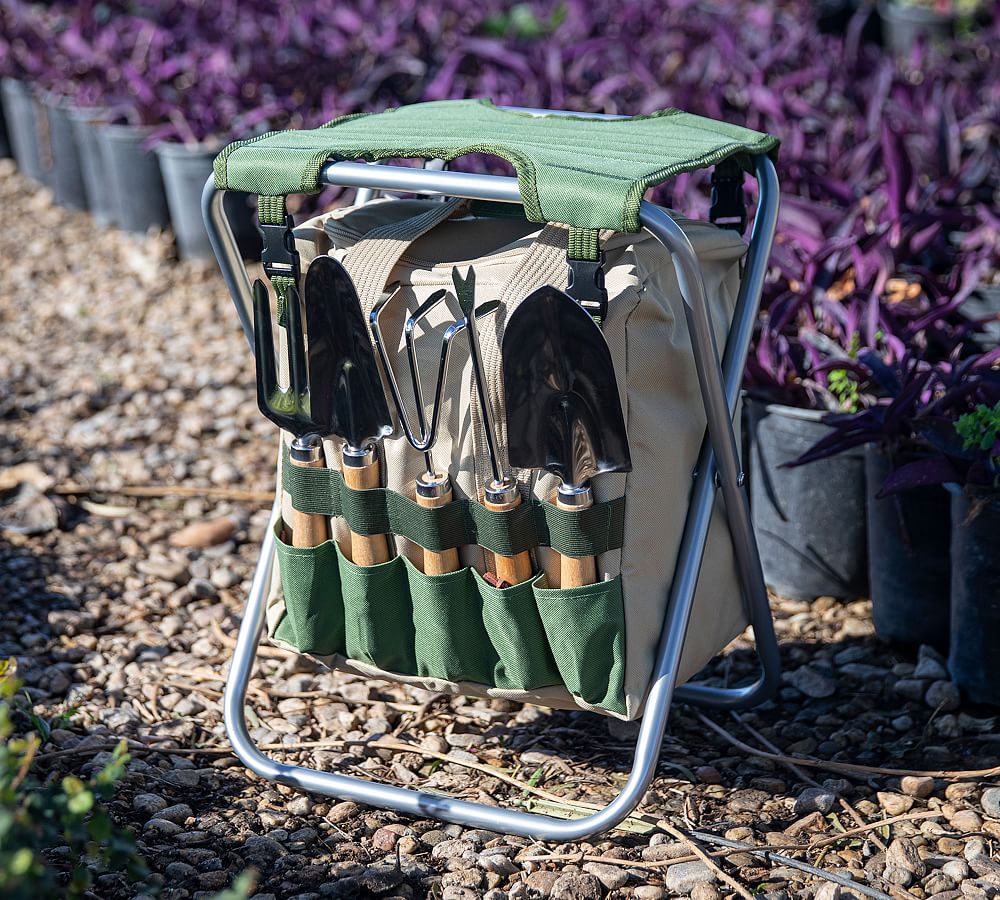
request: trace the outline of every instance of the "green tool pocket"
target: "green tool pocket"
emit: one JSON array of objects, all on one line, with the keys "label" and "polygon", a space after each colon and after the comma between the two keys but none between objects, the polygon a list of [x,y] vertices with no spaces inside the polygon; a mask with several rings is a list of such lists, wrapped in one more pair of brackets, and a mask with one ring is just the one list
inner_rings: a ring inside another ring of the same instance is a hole
[{"label": "green tool pocket", "polygon": [[280,522],[277,527],[277,553],[285,603],[285,614],[275,629],[274,637],[293,646],[301,652],[322,656],[343,653],[345,648],[345,621],[344,608],[341,598],[341,581],[337,564],[337,551],[335,543],[330,540],[315,548],[295,548],[280,541]]},{"label": "green tool pocket", "polygon": [[381,669],[406,674],[415,673],[414,646],[414,621],[403,558],[397,557],[387,562],[371,566],[359,566],[348,560],[335,544],[344,606],[346,654],[349,658],[373,665]]},{"label": "green tool pocket", "polygon": [[625,624],[621,577],[591,585],[564,589],[545,588],[544,576],[540,576],[532,584],[539,614],[559,673],[568,690],[589,704],[622,715],[626,714],[623,689],[625,658]]},{"label": "green tool pocket", "polygon": [[465,568],[443,575],[426,575],[405,559],[415,634],[416,674],[451,681],[468,681],[491,685],[497,657],[483,624],[483,603],[475,583],[471,569]]},{"label": "green tool pocket", "polygon": [[277,551],[286,610],[272,636],[302,652],[318,656],[341,655],[387,672],[526,691],[562,685],[587,704],[624,715],[625,622],[621,578],[576,588],[547,589],[544,576],[507,588],[495,588],[469,567],[443,575],[425,575],[402,555],[378,566],[357,566],[346,558],[334,540],[313,548],[294,548],[278,540]]},{"label": "green tool pocket", "polygon": [[530,690],[547,686],[561,685],[562,681],[546,639],[545,633],[536,605],[531,581],[505,588],[497,588],[483,580],[478,573],[474,571],[475,586],[481,598],[483,624],[498,658],[490,682],[500,688],[516,690]]}]

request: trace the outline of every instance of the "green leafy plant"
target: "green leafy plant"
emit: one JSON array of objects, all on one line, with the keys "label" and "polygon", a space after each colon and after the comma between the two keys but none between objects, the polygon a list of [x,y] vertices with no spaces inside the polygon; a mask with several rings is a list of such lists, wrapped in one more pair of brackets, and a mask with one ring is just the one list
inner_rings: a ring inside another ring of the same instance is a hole
[{"label": "green leafy plant", "polygon": [[992,487],[1000,487],[1000,400],[992,407],[985,404],[978,404],[973,410],[962,415],[955,421],[954,426],[956,432],[963,441],[962,448],[978,457],[982,468],[992,475]]},{"label": "green leafy plant", "polygon": [[[28,716],[15,698],[19,687],[12,660],[0,662],[0,895],[7,900],[42,900],[46,898],[79,897],[89,890],[95,873],[122,872],[135,881],[149,873],[130,833],[116,827],[103,804],[112,796],[129,760],[124,741],[120,743],[103,769],[86,781],[72,775],[41,782],[31,769],[49,725],[32,711]],[[22,738],[14,735],[14,715],[23,714],[35,731]],[[51,851],[65,847],[57,856]]]},{"label": "green leafy plant", "polygon": [[984,404],[978,404],[974,410],[959,417],[955,424],[955,429],[963,441],[963,449],[989,451],[1000,438],[1000,400],[991,408]]},{"label": "green leafy plant", "polygon": [[859,410],[861,402],[861,394],[858,382],[847,369],[834,369],[829,372],[827,387],[838,403],[842,411],[853,413]]},{"label": "green leafy plant", "polygon": [[501,14],[489,17],[483,21],[482,28],[486,33],[496,37],[512,37],[523,40],[535,40],[553,33],[566,18],[566,7],[560,4],[547,19],[540,18],[529,3],[520,3],[513,6],[507,11]]}]

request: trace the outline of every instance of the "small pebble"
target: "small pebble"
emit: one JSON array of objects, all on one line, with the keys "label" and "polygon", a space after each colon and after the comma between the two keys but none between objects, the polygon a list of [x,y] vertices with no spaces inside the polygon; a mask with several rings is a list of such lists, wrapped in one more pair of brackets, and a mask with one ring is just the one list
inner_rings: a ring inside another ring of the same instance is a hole
[{"label": "small pebble", "polygon": [[933,777],[919,776],[904,776],[900,782],[900,788],[903,794],[920,799],[925,799],[933,793],[935,785]]},{"label": "small pebble", "polygon": [[928,687],[925,697],[925,702],[929,707],[946,712],[957,709],[961,701],[960,691],[956,685],[950,681],[940,680],[934,682]]},{"label": "small pebble", "polygon": [[980,803],[985,814],[991,818],[996,819],[1000,819],[1000,788],[996,787],[992,787],[984,790],[980,799]]},{"label": "small pebble", "polygon": [[896,816],[905,814],[913,807],[914,801],[912,797],[890,792],[883,792],[879,791],[876,795],[879,805],[891,816]]}]

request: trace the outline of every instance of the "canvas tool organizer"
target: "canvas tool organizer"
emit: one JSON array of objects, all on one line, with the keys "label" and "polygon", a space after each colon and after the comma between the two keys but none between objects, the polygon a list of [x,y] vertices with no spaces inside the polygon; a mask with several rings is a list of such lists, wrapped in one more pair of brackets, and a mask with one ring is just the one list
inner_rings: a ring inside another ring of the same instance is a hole
[{"label": "canvas tool organizer", "polygon": [[[339,472],[340,439],[325,439],[325,467],[303,469],[289,464],[285,433],[278,459],[280,493],[254,585],[227,695],[227,725],[238,753],[262,775],[329,794],[537,836],[586,834],[621,818],[634,804],[634,786],[650,777],[671,695],[750,622],[754,625],[765,672],[756,684],[738,688],[682,686],[691,699],[732,707],[755,701],[773,684],[775,653],[732,430],[736,393],[775,224],[774,138],[673,110],[638,118],[595,118],[503,109],[483,101],[445,101],[347,117],[310,131],[278,132],[228,146],[216,160],[214,185],[206,186],[206,221],[245,328],[248,322],[246,285],[233,261],[217,198],[227,189],[258,194],[266,270],[281,308],[314,258],[333,255],[351,275],[365,316],[387,297],[383,325],[396,378],[408,377],[401,333],[406,315],[438,289],[452,290],[451,268],[476,270],[477,302],[498,301],[498,311],[479,325],[487,391],[504,460],[507,446],[500,350],[506,321],[527,295],[544,284],[568,291],[597,319],[611,351],[631,451],[632,471],[594,477],[594,506],[569,512],[550,503],[558,479],[542,470],[514,470],[523,504],[506,512],[491,511],[479,501],[489,470],[468,353],[457,345],[449,370],[435,463],[453,478],[454,502],[430,510],[414,503],[412,486],[424,463],[398,428],[380,444],[382,488],[350,489]],[[242,717],[242,695],[255,644],[264,630],[272,642],[352,672],[447,692],[494,696],[644,721],[636,767],[620,800],[584,825],[472,804],[276,763],[251,746]],[[713,166],[713,223],[689,220],[642,202],[647,189],[683,171]],[[318,191],[326,182],[365,187],[357,205],[321,214],[293,228],[283,202],[287,194]],[[477,151],[512,163],[515,179],[370,164],[405,158],[449,160]],[[291,547],[281,539],[293,509],[330,517],[334,537],[317,547]],[[535,577],[508,588],[486,580],[488,552],[507,555],[526,550],[532,554]],[[449,299],[423,325],[416,344],[420,368],[431,369],[456,306]],[[597,557],[597,583],[571,588],[551,587],[557,556]],[[349,559],[349,532],[392,535],[392,559],[361,567]],[[762,193],[749,252],[741,234],[746,221],[742,184],[745,171],[757,174]],[[420,571],[421,549],[459,549],[460,570],[439,576]],[[382,188],[436,196],[405,199],[368,196]],[[721,370],[715,346],[726,348]]]}]

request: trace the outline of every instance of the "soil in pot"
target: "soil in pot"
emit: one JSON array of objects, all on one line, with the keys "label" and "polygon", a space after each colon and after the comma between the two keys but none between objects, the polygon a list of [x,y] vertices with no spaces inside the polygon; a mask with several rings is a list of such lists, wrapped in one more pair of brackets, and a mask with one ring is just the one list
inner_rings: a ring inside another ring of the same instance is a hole
[{"label": "soil in pot", "polygon": [[29,85],[14,78],[4,78],[0,87],[2,94],[4,113],[9,130],[11,148],[19,170],[24,177],[40,183],[44,182],[44,171],[42,163],[39,135],[39,123],[38,106]]},{"label": "soil in pot", "polygon": [[115,223],[115,203],[110,180],[107,176],[104,159],[98,138],[98,125],[104,114],[104,110],[81,108],[70,110],[69,114],[77,146],[88,207],[98,225],[110,225]]},{"label": "soil in pot", "polygon": [[150,226],[163,227],[169,226],[169,213],[162,179],[156,154],[146,146],[151,130],[125,125],[103,125],[98,127],[98,138],[106,172],[109,178],[115,213],[115,221],[121,228],[131,232],[145,232]]},{"label": "soil in pot", "polygon": [[48,97],[43,101],[43,110],[47,118],[49,143],[52,165],[49,181],[56,204],[75,209],[86,209],[88,204],[85,189],[79,152],[68,105],[62,98]]},{"label": "soil in pot", "polygon": [[951,495],[951,627],[949,668],[952,678],[973,702],[1000,706],[1000,495],[972,495],[956,489]]},{"label": "soil in pot", "polygon": [[864,454],[860,449],[796,468],[781,468],[794,460],[830,431],[820,420],[824,413],[752,401],[747,404],[750,446],[751,508],[766,583],[777,593],[788,598],[810,600],[823,595],[848,600],[867,594],[867,556]]},{"label": "soil in pot", "polygon": [[[213,170],[213,162],[219,148],[175,143],[162,143],[156,148],[169,206],[171,219],[180,258],[211,258],[213,253],[202,216],[201,203],[203,189]],[[255,211],[247,194],[229,191],[224,200],[225,209],[243,258],[260,258],[261,239],[255,225]]]},{"label": "soil in pot", "polygon": [[877,7],[882,24],[882,31],[885,44],[894,52],[901,55],[907,55],[919,38],[924,37],[931,41],[947,40],[954,35],[954,16],[923,7],[906,5],[890,0],[882,0]]},{"label": "soil in pot", "polygon": [[884,480],[894,467],[917,458],[913,453],[896,453],[893,458],[877,445],[869,445],[865,450],[870,591],[876,632],[885,640],[914,645],[927,644],[945,650],[948,646],[950,614],[950,499],[947,491],[939,485],[918,488],[878,500],[876,496]]}]

